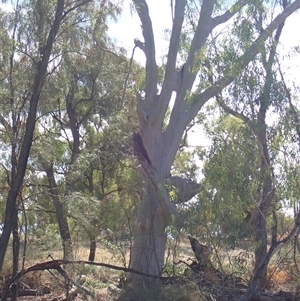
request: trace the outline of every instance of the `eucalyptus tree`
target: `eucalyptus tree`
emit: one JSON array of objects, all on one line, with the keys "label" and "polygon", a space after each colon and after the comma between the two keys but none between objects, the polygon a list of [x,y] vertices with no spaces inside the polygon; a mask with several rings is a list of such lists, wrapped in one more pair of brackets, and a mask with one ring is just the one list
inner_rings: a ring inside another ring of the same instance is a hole
[{"label": "eucalyptus tree", "polygon": [[[249,300],[257,289],[265,287],[267,267],[272,256],[279,245],[286,242],[297,232],[300,225],[297,218],[294,226],[283,239],[278,239],[277,224],[277,210],[281,207],[281,203],[288,195],[276,192],[276,186],[281,182],[275,178],[278,177],[276,170],[280,161],[278,157],[278,149],[283,146],[278,143],[279,138],[271,124],[278,124],[282,122],[279,115],[273,120],[268,120],[267,116],[278,107],[284,105],[285,99],[283,88],[278,79],[278,69],[275,65],[278,47],[285,23],[281,23],[276,30],[273,39],[266,42],[264,47],[260,48],[260,54],[237,76],[229,87],[216,96],[216,100],[225,112],[234,116],[239,119],[251,130],[253,139],[256,143],[256,151],[259,164],[256,168],[256,172],[259,176],[252,180],[256,193],[250,191],[245,196],[249,198],[248,202],[253,202],[252,209],[248,211],[247,221],[251,226],[255,244],[255,264],[252,277],[247,292],[240,300]],[[218,72],[222,70],[225,59],[236,57],[236,49],[246,49],[250,43],[255,40],[262,30],[266,17],[266,12],[264,6],[258,6],[251,10],[248,20],[236,20],[233,32],[226,40],[224,51],[219,51],[218,46],[214,46],[218,63],[215,69],[211,69],[210,81],[213,85]],[[283,0],[282,7],[283,11],[287,8],[288,3]],[[268,241],[269,236],[271,241]]]},{"label": "eucalyptus tree", "polygon": [[211,142],[206,150],[200,150],[199,155],[203,161],[203,176],[198,196],[198,201],[191,202],[186,208],[184,214],[188,217],[185,223],[186,231],[191,234],[195,235],[203,240],[216,245],[222,248],[235,247],[245,239],[251,239],[251,226],[247,223],[251,212],[255,205],[250,197],[257,198],[257,190],[260,183],[259,163],[255,141],[255,137],[251,130],[238,119],[227,114],[218,115],[216,111],[216,116],[209,120],[205,126],[205,133]]},{"label": "eucalyptus tree", "polygon": [[[244,0],[236,1],[231,6],[226,2],[206,0],[198,3],[179,0],[172,2],[172,26],[166,62],[162,79],[158,75],[158,65],[156,59],[156,48],[151,20],[146,0],[132,0],[141,21],[144,41],[135,40],[135,45],[144,52],[146,59],[146,77],[144,89],[137,94],[137,107],[139,122],[139,135],[134,135],[136,153],[145,172],[146,181],[145,190],[141,203],[138,219],[138,233],[131,250],[130,267],[145,273],[156,275],[160,275],[163,268],[166,239],[166,228],[170,223],[176,211],[162,185],[170,175],[171,168],[185,130],[208,100],[220,94],[223,89],[232,83],[240,73],[264,48],[266,43],[274,39],[274,33],[292,13],[300,7],[300,1],[290,1],[286,7],[273,18],[267,12],[268,18],[264,18],[264,22],[254,39],[242,48],[236,48],[233,56],[223,61],[217,72],[213,71],[219,66],[218,61],[213,61],[213,54],[209,51],[211,42],[215,39],[222,39],[218,25],[227,25],[238,19],[247,23],[250,16],[256,17],[256,7],[264,5],[266,13],[271,4],[260,1],[248,1]],[[173,95],[174,101],[170,116],[165,118]],[[248,31],[255,30],[255,25],[249,23]],[[129,279],[140,278],[132,274],[128,274]],[[211,83],[212,72],[215,77]],[[217,47],[222,49],[221,42]],[[228,30],[232,29],[229,25]]]}]

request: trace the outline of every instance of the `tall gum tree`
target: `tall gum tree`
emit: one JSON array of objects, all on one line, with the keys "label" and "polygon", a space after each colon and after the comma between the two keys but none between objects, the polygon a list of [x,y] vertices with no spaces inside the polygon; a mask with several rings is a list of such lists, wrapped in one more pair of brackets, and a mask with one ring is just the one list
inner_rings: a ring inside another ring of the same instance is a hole
[{"label": "tall gum tree", "polygon": [[[175,1],[172,26],[164,75],[160,89],[158,89],[158,74],[153,29],[147,2],[143,0],[132,0],[141,21],[144,41],[135,40],[135,44],[144,52],[146,59],[146,80],[144,90],[137,94],[137,108],[139,123],[139,134],[133,136],[134,144],[137,156],[144,170],[145,184],[144,194],[141,201],[137,224],[137,235],[131,250],[130,261],[130,268],[152,275],[160,275],[163,269],[166,240],[166,228],[170,223],[176,211],[163,186],[167,178],[172,184],[172,177],[169,177],[171,168],[185,130],[189,124],[208,100],[216,96],[235,79],[238,74],[252,61],[261,50],[264,44],[287,18],[300,7],[300,1],[291,1],[284,10],[265,26],[252,44],[242,53],[236,54],[236,58],[218,76],[213,84],[209,83],[208,77],[205,73],[202,77],[204,82],[200,82],[196,79],[202,76],[198,72],[199,55],[205,52],[208,38],[217,26],[227,22],[248,6],[255,5],[256,1],[238,0],[224,12],[218,13],[219,2],[215,0],[202,0],[188,53],[185,56],[185,60],[180,61],[179,52],[186,17],[185,12],[189,4],[183,0]],[[169,107],[171,98],[175,93],[175,101],[166,125],[165,116]],[[132,281],[141,277],[130,273],[127,278]],[[179,181],[184,188],[184,180]],[[205,62],[204,56],[201,63]],[[194,87],[198,85],[198,89]]]},{"label": "tall gum tree", "polygon": [[[217,97],[218,102],[225,112],[238,118],[251,129],[257,145],[257,156],[259,160],[259,166],[260,180],[257,189],[258,195],[253,198],[257,205],[250,213],[250,217],[249,221],[252,227],[253,235],[255,242],[255,262],[252,277],[246,293],[240,300],[246,301],[250,299],[258,288],[264,288],[267,283],[267,267],[272,257],[278,246],[286,242],[292,238],[298,230],[300,225],[299,220],[299,211],[296,212],[295,223],[282,239],[278,234],[277,216],[278,214],[277,210],[281,200],[287,199],[278,193],[277,187],[280,180],[276,180],[275,152],[272,148],[272,127],[268,125],[268,113],[276,107],[284,107],[286,102],[283,89],[277,78],[278,70],[276,66],[277,47],[284,28],[284,22],[276,30],[274,37],[266,47],[262,48],[260,56],[249,66],[243,70],[232,87],[234,96],[225,98]],[[260,16],[254,22],[259,30],[263,22],[263,11],[259,9],[256,14]],[[278,124],[282,121],[281,116],[276,118]],[[282,5],[283,9],[287,6],[287,2],[283,1]],[[268,221],[267,216],[272,216],[272,222]],[[245,82],[244,85],[240,80],[243,78]]]}]

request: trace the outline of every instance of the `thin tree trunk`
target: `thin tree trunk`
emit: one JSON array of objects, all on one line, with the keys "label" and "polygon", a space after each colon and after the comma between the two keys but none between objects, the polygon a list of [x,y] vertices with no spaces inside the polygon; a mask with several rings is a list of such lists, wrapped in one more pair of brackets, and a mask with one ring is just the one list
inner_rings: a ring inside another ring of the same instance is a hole
[{"label": "thin tree trunk", "polygon": [[71,131],[73,139],[72,147],[71,152],[71,157],[69,165],[69,170],[66,177],[66,190],[65,194],[70,195],[74,190],[75,181],[74,180],[70,174],[72,171],[72,165],[75,163],[78,156],[80,152],[80,141],[79,128],[79,124],[77,120],[76,113],[74,106],[75,98],[75,84],[77,84],[73,81],[72,80],[70,89],[66,97],[66,108],[69,119],[69,124]]},{"label": "thin tree trunk", "polygon": [[[11,276],[15,276],[18,272],[19,268],[19,258],[20,242],[18,230],[18,211],[16,207],[15,214],[14,225],[12,233],[13,233],[13,275]],[[13,284],[11,288],[11,301],[16,301],[17,299],[17,284]]]},{"label": "thin tree trunk", "polygon": [[49,184],[49,191],[53,201],[56,211],[56,216],[62,241],[63,251],[63,258],[66,259],[72,259],[73,257],[73,249],[71,237],[68,225],[67,216],[67,211],[65,207],[59,198],[59,194],[58,187],[56,183],[53,170],[53,166],[52,165],[49,167],[45,168]]},{"label": "thin tree trunk", "polygon": [[267,264],[262,272],[261,267],[266,259],[268,250],[267,241],[267,225],[266,220],[271,206],[274,205],[274,189],[273,185],[272,172],[270,164],[270,158],[268,149],[266,140],[267,141],[266,125],[264,122],[257,134],[258,147],[260,156],[261,165],[260,163],[261,170],[262,184],[262,194],[260,203],[254,214],[253,223],[254,235],[255,241],[257,246],[255,252],[255,264],[253,273],[253,277],[257,277],[258,271],[260,272],[261,278],[258,285],[261,289],[265,286],[267,279]]},{"label": "thin tree trunk", "polygon": [[[96,251],[97,247],[95,231],[94,226],[96,222],[93,218],[91,221],[91,231],[89,228],[87,231],[89,235],[90,241],[90,247],[88,260],[94,262],[95,258]],[[89,182],[88,188],[90,195],[95,195],[94,188],[93,174],[93,170],[91,170],[89,174],[87,176],[88,184]]]},{"label": "thin tree trunk", "polygon": [[[247,301],[251,299],[258,290],[265,288],[267,281],[267,268],[274,250],[277,245],[273,240],[277,233],[273,234],[271,247],[268,249],[268,242],[267,223],[266,221],[272,206],[276,206],[274,189],[272,168],[270,164],[270,157],[267,142],[267,133],[266,114],[269,104],[269,93],[262,94],[262,96],[256,125],[252,125],[256,137],[260,162],[261,184],[262,184],[261,191],[261,197],[258,206],[254,210],[252,221],[255,243],[255,264],[250,282],[247,291],[239,300],[242,301]],[[266,91],[269,91],[267,86]],[[267,84],[265,84],[266,89]]]},{"label": "thin tree trunk", "polygon": [[5,216],[3,230],[0,239],[0,272],[2,269],[3,263],[9,240],[14,225],[14,221],[16,206],[16,200],[22,185],[26,169],[28,159],[32,143],[36,119],[37,107],[47,71],[48,64],[53,45],[63,17],[64,0],[57,0],[57,3],[54,21],[48,36],[41,61],[37,65],[37,70],[34,81],[26,124],[26,129],[21,148],[15,180],[13,181],[9,191],[6,203]]},{"label": "thin tree trunk", "polygon": [[96,240],[95,236],[91,238],[90,239],[90,248],[88,260],[92,262],[94,262],[95,258],[96,250]]},{"label": "thin tree trunk", "polygon": [[[263,289],[267,283],[267,267],[271,256],[268,250],[267,222],[266,221],[268,215],[271,207],[276,206],[275,201],[275,191],[273,179],[273,172],[270,160],[270,156],[267,143],[267,133],[266,114],[271,104],[271,89],[273,81],[274,81],[272,68],[275,61],[276,50],[284,24],[285,23],[281,23],[276,31],[273,44],[269,54],[268,60],[262,60],[266,74],[265,82],[260,97],[258,98],[260,105],[257,117],[256,126],[254,126],[254,131],[256,136],[260,161],[260,167],[262,183],[262,190],[261,199],[258,206],[255,211],[253,219],[254,238],[256,243],[255,256],[255,264],[252,277],[248,291],[250,296],[250,289],[252,286],[252,293],[254,293],[256,289]],[[272,233],[272,244],[269,251],[275,246],[277,233]],[[283,8],[285,9],[286,3]]]},{"label": "thin tree trunk", "polygon": [[[13,127],[12,125],[13,135],[11,149],[11,182],[14,182],[16,176],[18,163],[17,156],[17,144],[16,142],[18,138],[19,129],[17,125],[19,124],[18,119],[14,111],[14,89],[11,83],[11,92],[12,98],[11,96],[12,117]],[[15,205],[13,223],[14,223],[12,231],[13,241],[13,261],[12,276],[16,275],[18,271],[19,261],[19,256],[20,242],[18,230],[18,204]],[[11,289],[12,294],[11,299],[13,301],[17,301],[17,286],[18,285],[14,284]],[[13,63],[11,60],[11,66]]]}]

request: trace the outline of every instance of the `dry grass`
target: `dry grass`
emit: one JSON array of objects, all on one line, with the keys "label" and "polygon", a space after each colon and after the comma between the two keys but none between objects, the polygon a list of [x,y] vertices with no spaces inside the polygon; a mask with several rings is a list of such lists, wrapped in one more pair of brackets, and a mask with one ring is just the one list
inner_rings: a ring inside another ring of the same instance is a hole
[{"label": "dry grass", "polygon": [[[159,283],[152,286],[130,288],[126,290],[118,290],[117,285],[122,273],[106,268],[87,265],[78,265],[71,268],[68,267],[68,271],[75,281],[80,275],[86,275],[86,279],[84,286],[94,295],[89,300],[102,301],[116,300],[121,301],[133,300],[146,301],[166,301],[170,300],[185,301],[193,300],[197,301],[208,300],[203,294],[201,287],[193,278],[193,276],[179,276],[179,281],[162,286]],[[57,296],[65,294],[65,281],[55,270],[52,275],[49,271],[36,271],[28,274],[21,279],[22,285],[32,288],[47,287]],[[50,250],[41,251],[31,246],[31,247],[26,255],[25,268],[35,264],[50,260],[49,256],[54,259],[62,259],[62,250],[58,248]],[[122,254],[116,249],[109,248],[103,244],[98,244],[96,253],[95,262],[107,263],[119,266],[123,266],[124,259]],[[282,288],[288,283],[293,280],[291,270],[275,269],[271,266],[267,274],[271,276],[272,288]],[[188,241],[182,241],[177,247],[176,257],[170,256],[170,262],[182,260],[186,261],[190,258],[194,257]],[[87,261],[89,254],[89,247],[76,245],[74,249],[74,259]],[[11,269],[11,254],[7,253],[4,268],[1,274],[9,276]],[[54,299],[53,295],[30,299],[29,297],[19,298],[19,300],[49,300]],[[203,275],[203,278],[212,285],[217,285],[215,279],[211,279],[210,275]],[[229,255],[232,257],[240,255],[240,249],[238,254],[234,253]],[[184,271],[187,267],[183,265],[180,273]],[[128,251],[125,256],[128,264]]]},{"label": "dry grass", "polygon": [[[62,249],[55,249],[43,251],[36,249],[31,248],[26,255],[26,267],[35,264],[35,263],[53,259],[62,259],[63,255]],[[113,251],[106,247],[102,244],[98,244],[96,254],[95,261],[109,263],[113,264],[117,263],[121,263],[121,254],[116,250]],[[74,246],[74,259],[79,260],[88,260],[89,254],[89,248],[84,246]]]},{"label": "dry grass", "polygon": [[[102,267],[83,265],[69,265],[65,267],[72,279],[76,280],[81,275],[86,275],[85,286],[94,296],[92,300],[101,300],[106,301],[111,300],[111,292],[106,288],[112,284],[117,285],[121,274],[116,271]],[[37,289],[43,287],[47,287],[48,288],[57,295],[64,294],[65,290],[65,279],[55,271],[49,271],[37,271],[28,273],[20,279],[20,283],[23,288]],[[63,255],[62,249],[57,249],[41,251],[32,247],[30,247],[26,255],[24,268],[53,259],[61,259]],[[107,263],[113,265],[122,266],[123,259],[120,253],[115,250],[108,249],[104,244],[99,244],[96,251],[95,262]],[[1,273],[3,277],[0,277],[0,296],[1,294],[1,288],[11,276],[11,269],[12,257],[9,251],[6,256],[3,268]],[[89,254],[89,248],[84,246],[75,246],[74,251],[74,260],[82,260],[87,261]],[[18,300],[32,300],[31,297],[24,297],[22,298],[18,298]],[[47,300],[42,296],[35,300]]]},{"label": "dry grass", "polygon": [[271,289],[287,291],[294,290],[296,286],[297,287],[299,282],[299,278],[297,277],[297,273],[294,272],[293,269],[288,266],[280,267],[272,265],[271,264],[268,268],[267,274],[268,284]]}]

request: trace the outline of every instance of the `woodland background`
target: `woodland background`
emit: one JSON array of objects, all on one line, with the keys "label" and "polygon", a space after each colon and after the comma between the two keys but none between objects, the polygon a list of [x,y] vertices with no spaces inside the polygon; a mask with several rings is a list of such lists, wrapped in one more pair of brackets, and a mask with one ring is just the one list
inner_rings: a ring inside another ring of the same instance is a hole
[{"label": "woodland background", "polygon": [[[171,43],[165,53],[156,54],[151,21],[146,1],[142,0],[131,1],[132,14],[139,14],[144,41],[132,41],[132,54],[116,44],[108,34],[110,24],[119,20],[123,7],[122,1],[90,0],[62,1],[20,0],[2,3],[0,10],[0,268],[3,300],[7,298],[4,288],[10,283],[9,299],[16,300],[25,282],[9,283],[11,277],[32,265],[50,260],[81,260],[114,264],[125,268],[121,274],[102,267],[83,265],[67,269],[73,280],[85,273],[85,288],[71,295],[72,285],[59,273],[54,278],[37,271],[27,275],[27,285],[35,289],[41,286],[53,292],[62,292],[66,300],[92,295],[92,300],[192,300],[229,300],[253,300],[256,293],[269,289],[287,291],[297,300],[299,277],[300,178],[299,173],[300,129],[299,78],[294,70],[299,64],[300,47],[294,46],[280,52],[285,20],[292,14],[299,14],[300,1],[171,1],[168,15],[172,20],[172,28],[164,31],[165,39]],[[127,267],[148,275],[169,277],[167,284],[144,283],[145,291],[131,288],[137,295],[130,297],[112,284],[125,275],[133,281],[141,281]],[[209,255],[193,253],[188,240],[189,234],[210,248]],[[134,55],[138,47],[146,56],[145,66],[136,61]],[[235,290],[231,280],[244,282],[235,295],[224,291],[225,287]],[[202,265],[200,256],[208,260],[213,268]],[[134,253],[143,246],[145,254]],[[152,251],[158,257],[154,259],[149,255]],[[289,300],[281,295],[278,300]]]}]

